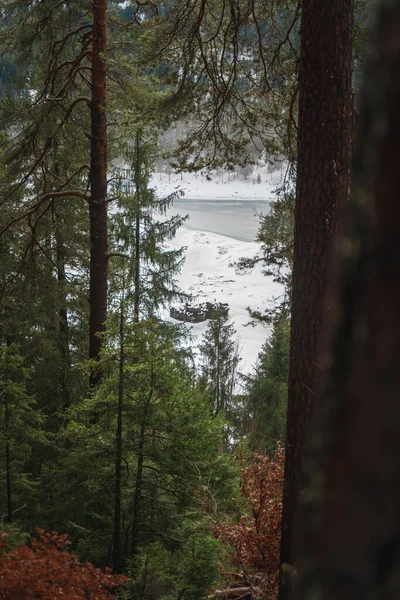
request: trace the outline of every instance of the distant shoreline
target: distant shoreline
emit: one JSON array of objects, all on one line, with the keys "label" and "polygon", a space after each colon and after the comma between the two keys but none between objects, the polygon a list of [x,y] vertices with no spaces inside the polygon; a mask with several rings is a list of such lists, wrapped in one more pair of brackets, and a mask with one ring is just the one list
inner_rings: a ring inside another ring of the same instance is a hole
[{"label": "distant shoreline", "polygon": [[189,220],[185,221],[183,226],[190,231],[201,231],[219,235],[242,242],[254,242],[259,229],[259,215],[268,213],[270,206],[270,201],[255,200],[248,202],[238,199],[221,200],[213,198],[202,199],[178,198],[168,210],[168,216],[175,214],[182,216],[189,215]]}]

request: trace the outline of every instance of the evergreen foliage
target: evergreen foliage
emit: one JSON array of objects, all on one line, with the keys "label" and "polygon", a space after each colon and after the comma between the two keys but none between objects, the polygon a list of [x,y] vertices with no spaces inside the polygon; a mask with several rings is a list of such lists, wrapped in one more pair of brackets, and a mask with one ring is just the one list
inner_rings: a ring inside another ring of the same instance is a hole
[{"label": "evergreen foliage", "polygon": [[171,90],[164,103],[165,108],[174,115],[191,120],[190,131],[174,153],[175,163],[186,169],[200,169],[213,164],[232,165],[246,161],[245,150],[250,142],[266,148],[269,153],[277,154],[290,147],[293,134],[293,106],[296,94],[296,63],[298,55],[298,26],[300,13],[297,2],[262,3],[240,0],[233,5],[206,1],[198,6],[186,0],[180,0],[163,6],[156,18],[149,20],[144,31],[139,59],[147,68],[152,67],[163,85]]},{"label": "evergreen foliage", "polygon": [[121,280],[121,263],[126,269],[126,284],[132,297],[136,320],[156,315],[159,309],[175,299],[184,297],[176,284],[175,277],[179,272],[184,260],[184,248],[173,250],[166,248],[167,242],[173,238],[186,219],[177,215],[167,217],[167,211],[182,194],[179,190],[166,197],[159,197],[149,185],[150,177],[154,169],[154,162],[156,154],[157,140],[154,135],[150,136],[141,130],[137,130],[133,143],[121,144],[121,158],[125,161],[126,167],[115,169],[115,193],[117,197],[117,203],[111,218],[111,257],[120,258],[116,270]]},{"label": "evergreen foliage", "polygon": [[246,378],[246,398],[248,410],[247,429],[247,442],[251,450],[258,453],[273,452],[277,442],[284,444],[286,425],[287,389],[289,354],[290,333],[289,320],[283,317],[274,322],[271,335],[263,346],[253,373]]},{"label": "evergreen foliage", "polygon": [[2,493],[0,503],[1,518],[12,524],[15,514],[27,505],[25,503],[36,483],[34,474],[30,472],[32,467],[32,447],[46,443],[46,438],[43,428],[44,418],[36,406],[35,399],[27,393],[28,370],[23,366],[23,359],[16,344],[2,344],[0,348],[0,394],[1,418],[1,429],[0,444]]},{"label": "evergreen foliage", "polygon": [[209,322],[208,327],[203,337],[203,341],[199,347],[201,360],[201,369],[200,384],[206,391],[213,414],[217,415],[222,411],[229,411],[230,406],[234,395],[237,378],[237,368],[240,360],[237,343],[234,337],[236,333],[233,324],[229,323],[229,315],[225,306],[219,305],[216,309],[213,317]]},{"label": "evergreen foliage", "polygon": [[[286,404],[293,251],[294,197],[291,183],[285,185],[260,221],[258,255],[237,265],[243,272],[261,261],[265,273],[284,285],[284,296],[267,314],[251,313],[254,319],[274,321],[272,333],[262,349],[254,371],[239,387],[239,356],[234,327],[223,304],[219,306],[202,340],[199,361],[185,329],[162,320],[160,311],[175,299],[187,299],[176,282],[186,251],[168,246],[185,219],[170,214],[180,190],[163,199],[150,184],[155,162],[163,158],[158,139],[174,121],[187,124],[188,135],[167,152],[172,167],[195,170],[221,164],[248,177],[258,152],[295,163],[300,8],[297,0],[220,2],[216,1],[116,2],[7,0],[1,3],[0,46],[0,503],[1,531],[0,580],[7,585],[5,598],[56,597],[61,590],[67,598],[109,598],[119,579],[79,560],[129,574],[130,580],[115,596],[123,600],[202,600],[215,590],[222,565],[230,562],[225,549],[232,541],[237,565],[276,573],[282,452],[274,454],[276,441],[283,441]],[[357,1],[355,64],[361,63],[369,1]],[[68,533],[75,555],[66,551],[67,538],[54,530]],[[30,542],[26,533],[38,526],[42,528]],[[243,477],[241,501],[231,503],[239,495],[240,469]],[[95,327],[92,312],[101,305]],[[250,460],[250,450],[264,454]],[[101,4],[102,22],[94,17]]]},{"label": "evergreen foliage", "polygon": [[270,209],[267,213],[260,216],[260,225],[256,240],[261,244],[259,252],[253,258],[241,258],[236,264],[237,271],[243,274],[254,268],[256,264],[261,263],[263,267],[263,271],[266,276],[272,276],[275,281],[283,285],[284,292],[282,297],[274,299],[274,304],[263,313],[248,309],[253,320],[269,323],[275,319],[286,318],[290,315],[291,282],[293,259],[294,213],[294,194],[284,187],[277,192],[277,198],[271,202]]},{"label": "evergreen foliage", "polygon": [[[126,327],[124,347],[125,357],[123,411],[121,496],[121,554],[125,565],[132,559],[131,573],[137,594],[145,574],[140,565],[147,548],[157,543],[173,554],[179,551],[182,556],[190,550],[189,539],[207,531],[207,519],[213,515],[232,489],[232,467],[219,454],[219,442],[222,423],[211,415],[207,404],[197,388],[187,361],[187,351],[177,348],[178,332],[170,326],[154,321],[144,321]],[[95,396],[69,411],[69,423],[66,435],[74,449],[69,454],[69,471],[78,475],[77,485],[82,494],[80,501],[84,508],[71,525],[80,540],[78,546],[82,556],[98,563],[106,564],[112,541],[113,502],[112,471],[110,460],[115,448],[116,401],[118,386],[118,355],[110,339],[110,346],[103,356],[104,379]],[[92,414],[96,414],[96,422],[88,425]],[[88,470],[88,464],[96,464],[96,471]],[[103,533],[102,542],[98,530],[100,522]]]}]

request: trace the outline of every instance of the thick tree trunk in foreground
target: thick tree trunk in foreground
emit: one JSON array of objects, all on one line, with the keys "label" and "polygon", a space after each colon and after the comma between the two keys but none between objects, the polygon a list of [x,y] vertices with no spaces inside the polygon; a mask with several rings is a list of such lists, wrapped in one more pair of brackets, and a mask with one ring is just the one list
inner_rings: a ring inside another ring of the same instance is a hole
[{"label": "thick tree trunk in foreground", "polygon": [[355,156],[349,221],[341,248],[342,264],[336,299],[337,323],[332,336],[330,365],[322,406],[315,421],[310,481],[303,518],[304,528],[304,574],[301,598],[320,600],[397,600],[400,596],[400,242],[400,197],[399,174],[400,134],[400,0],[387,0],[381,3],[375,47],[368,70],[361,103],[360,133]]},{"label": "thick tree trunk in foreground", "polygon": [[[106,103],[106,64],[105,60],[106,46],[106,14],[107,4],[106,0],[94,0],[93,7],[92,79],[91,122],[91,162],[90,167],[91,195],[89,207],[90,229],[90,320],[89,358],[98,361],[102,342],[98,334],[104,332],[107,313],[108,264],[107,189],[107,126]],[[101,371],[93,370],[91,375],[90,382],[93,387],[101,380]]]},{"label": "thick tree trunk in foreground", "polygon": [[[296,559],[293,538],[294,523],[296,519],[298,498],[304,488],[304,470],[303,463],[310,418],[316,397],[316,386],[319,367],[318,354],[326,313],[324,301],[332,252],[338,228],[338,221],[347,200],[352,126],[351,81],[351,68],[353,21],[353,0],[303,0],[299,81],[299,107],[298,156],[296,202],[290,362],[282,536],[281,563],[293,563]],[[281,581],[280,600],[286,597],[285,587]]]}]

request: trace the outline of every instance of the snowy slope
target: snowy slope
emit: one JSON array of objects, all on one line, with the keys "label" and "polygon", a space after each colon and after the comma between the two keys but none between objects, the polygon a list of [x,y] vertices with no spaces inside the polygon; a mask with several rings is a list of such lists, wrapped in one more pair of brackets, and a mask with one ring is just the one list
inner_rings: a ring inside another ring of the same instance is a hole
[{"label": "snowy slope", "polygon": [[[230,308],[230,316],[236,328],[242,358],[239,371],[249,372],[269,331],[263,325],[247,326],[249,319],[246,307],[261,310],[273,302],[273,298],[282,293],[281,287],[262,274],[259,265],[250,274],[238,275],[231,263],[241,257],[251,257],[258,251],[258,244],[254,242],[244,242],[210,233],[194,231],[182,228],[178,233],[171,247],[187,247],[186,260],[178,280],[183,290],[192,294],[196,302],[210,301],[227,302]],[[188,325],[199,342],[207,326],[206,322]],[[169,313],[166,309],[163,316],[168,318]]]}]

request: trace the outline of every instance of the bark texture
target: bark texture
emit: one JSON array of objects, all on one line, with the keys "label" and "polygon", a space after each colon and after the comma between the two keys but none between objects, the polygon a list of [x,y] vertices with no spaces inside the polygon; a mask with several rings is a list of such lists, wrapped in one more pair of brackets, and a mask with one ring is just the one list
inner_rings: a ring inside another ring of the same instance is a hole
[{"label": "bark texture", "polygon": [[[353,12],[353,0],[303,0],[302,7],[301,42],[299,75],[299,105],[298,150],[292,303],[291,340],[283,512],[281,563],[293,564],[296,559],[294,531],[299,496],[304,488],[304,460],[310,419],[316,397],[318,375],[320,368],[318,354],[326,313],[324,299],[328,281],[332,252],[337,234],[339,221],[348,196],[352,122],[352,96],[351,91]],[[280,588],[280,599],[287,597],[287,590],[282,580]]]},{"label": "bark texture", "polygon": [[301,598],[319,600],[395,600],[400,596],[400,227],[400,190],[398,180],[400,148],[400,0],[381,1],[375,44],[367,71],[361,103],[360,133],[354,160],[350,214],[340,249],[342,264],[334,302],[337,316],[330,347],[330,366],[321,406],[315,420],[309,482],[304,511],[304,571]]},{"label": "bark texture", "polygon": [[[98,361],[102,342],[99,334],[105,331],[105,323],[107,315],[108,263],[107,189],[107,125],[106,102],[106,67],[105,56],[107,48],[106,41],[106,26],[107,4],[106,0],[93,0],[92,86],[91,113],[91,162],[90,166],[91,194],[89,206],[90,230],[90,290],[89,294],[90,310],[89,326],[90,330],[89,351],[89,358]],[[101,380],[101,371],[93,369],[90,382],[93,387]]]}]

